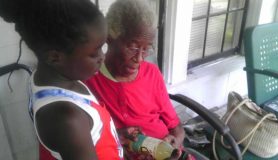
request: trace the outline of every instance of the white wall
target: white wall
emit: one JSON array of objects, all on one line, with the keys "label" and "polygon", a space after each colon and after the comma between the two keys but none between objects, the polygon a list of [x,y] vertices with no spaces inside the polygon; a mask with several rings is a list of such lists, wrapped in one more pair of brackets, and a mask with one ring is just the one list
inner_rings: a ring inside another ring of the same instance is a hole
[{"label": "white wall", "polygon": [[[189,97],[195,100],[206,107],[206,108],[221,107],[227,103],[227,96],[230,91],[235,91],[242,95],[247,95],[247,85],[246,74],[242,69],[245,65],[245,59],[241,56],[235,56],[233,57],[227,58],[219,61],[215,61],[204,65],[199,67],[194,68],[188,71],[187,80],[173,85],[168,85],[168,91],[171,93],[180,93]],[[188,112],[191,116],[195,116],[196,114],[189,110]]]},{"label": "white wall", "polygon": [[265,0],[262,2],[261,13],[260,11],[259,23],[257,24],[264,24],[273,22],[275,20],[276,12],[278,4],[277,0]]},{"label": "white wall", "polygon": [[166,12],[166,20],[165,33],[164,48],[163,73],[167,84],[174,84],[186,80],[187,70],[187,64],[189,45],[191,26],[192,13],[193,5],[193,0],[171,0],[167,1]]},{"label": "white wall", "polygon": [[[20,70],[14,72],[10,78],[10,82],[13,92],[11,92],[9,88],[7,83],[8,75],[2,76],[0,78],[0,159],[11,160],[34,160],[38,159],[37,144],[36,136],[35,136],[32,123],[28,114],[28,95],[27,84],[29,76],[26,71]],[[0,67],[15,62],[17,58],[19,50],[19,36],[14,30],[14,25],[6,23],[0,17]],[[36,64],[36,60],[33,54],[29,51],[25,45],[23,45],[22,56],[19,62],[26,64],[30,66],[34,66]]]}]

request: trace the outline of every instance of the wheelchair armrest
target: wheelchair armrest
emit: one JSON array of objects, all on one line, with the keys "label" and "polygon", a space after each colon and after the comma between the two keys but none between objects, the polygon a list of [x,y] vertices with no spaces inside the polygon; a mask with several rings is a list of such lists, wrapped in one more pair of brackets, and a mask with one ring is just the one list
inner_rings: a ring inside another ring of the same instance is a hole
[{"label": "wheelchair armrest", "polygon": [[264,70],[258,69],[253,68],[245,67],[242,69],[250,73],[256,74],[260,74],[276,78],[278,78],[278,72],[273,70],[267,69],[262,69]]},{"label": "wheelchair armrest", "polygon": [[31,70],[28,66],[23,64],[13,63],[14,64],[10,64],[0,68],[0,76],[4,75],[12,71],[20,69],[24,69],[26,71],[31,75],[32,71]]},{"label": "wheelchair armrest", "polygon": [[224,124],[220,119],[216,117],[216,115],[202,105],[190,98],[180,94],[174,94],[176,95],[170,94],[169,93],[169,97],[173,100],[177,101],[178,103],[182,104],[187,107],[194,111],[196,113],[211,125],[214,129],[218,131],[218,133],[224,137],[230,144],[232,148],[233,153],[234,153],[237,160],[241,160],[242,159],[241,152],[238,145],[236,143],[230,132],[230,131],[229,127]]}]

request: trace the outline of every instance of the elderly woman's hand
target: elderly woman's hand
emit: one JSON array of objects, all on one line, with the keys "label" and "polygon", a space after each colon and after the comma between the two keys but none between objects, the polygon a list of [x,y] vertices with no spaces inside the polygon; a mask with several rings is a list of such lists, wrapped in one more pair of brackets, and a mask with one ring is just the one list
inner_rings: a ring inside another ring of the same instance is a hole
[{"label": "elderly woman's hand", "polygon": [[167,135],[167,136],[162,139],[167,142],[173,146],[175,148],[179,148],[180,146],[181,145],[177,143],[176,137],[170,134]]},{"label": "elderly woman's hand", "polygon": [[124,146],[128,145],[129,143],[129,141],[135,141],[139,140],[137,138],[138,134],[142,134],[140,127],[132,126],[134,127],[130,127],[118,129],[117,130],[121,144]]},{"label": "elderly woman's hand", "polygon": [[196,159],[192,154],[185,152],[187,151],[182,151],[182,149],[175,149],[172,153],[170,158],[167,160],[180,160],[178,159],[187,160],[196,160]]},{"label": "elderly woman's hand", "polygon": [[185,132],[181,124],[178,125],[174,128],[170,130],[169,129],[169,134],[163,138],[163,140],[171,144],[174,148],[181,149],[183,148],[183,143],[185,136]]}]

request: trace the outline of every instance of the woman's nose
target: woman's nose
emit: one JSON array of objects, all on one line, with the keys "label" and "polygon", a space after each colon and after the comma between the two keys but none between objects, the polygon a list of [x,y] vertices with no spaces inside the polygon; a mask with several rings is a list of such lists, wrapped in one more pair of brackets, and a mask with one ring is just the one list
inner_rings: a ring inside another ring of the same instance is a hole
[{"label": "woman's nose", "polygon": [[140,50],[139,49],[137,53],[134,57],[134,59],[137,61],[135,62],[140,62],[144,60],[144,51],[145,50],[141,49]]}]

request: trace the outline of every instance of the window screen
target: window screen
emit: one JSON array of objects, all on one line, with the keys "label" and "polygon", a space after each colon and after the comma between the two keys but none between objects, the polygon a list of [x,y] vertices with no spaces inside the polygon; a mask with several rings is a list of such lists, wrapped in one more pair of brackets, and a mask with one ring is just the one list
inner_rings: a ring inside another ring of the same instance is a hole
[{"label": "window screen", "polygon": [[238,53],[240,47],[242,28],[245,22],[244,14],[246,14],[248,0],[194,0],[193,7],[193,13],[191,30],[189,52],[189,68],[193,67],[206,62],[222,57],[229,55]]}]

